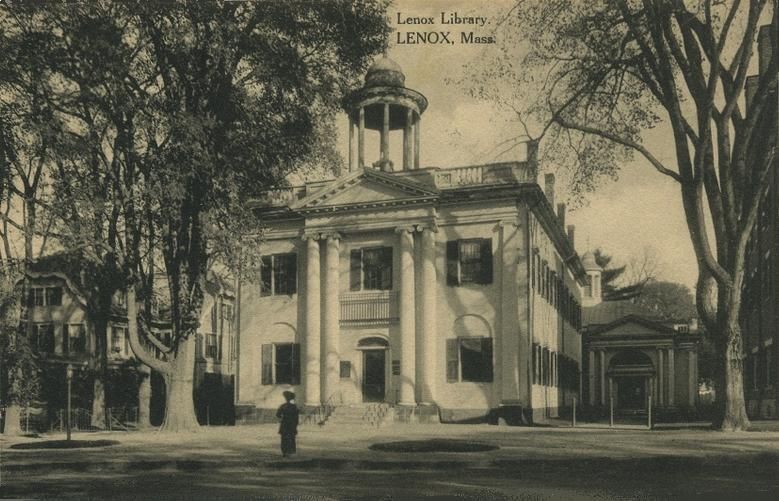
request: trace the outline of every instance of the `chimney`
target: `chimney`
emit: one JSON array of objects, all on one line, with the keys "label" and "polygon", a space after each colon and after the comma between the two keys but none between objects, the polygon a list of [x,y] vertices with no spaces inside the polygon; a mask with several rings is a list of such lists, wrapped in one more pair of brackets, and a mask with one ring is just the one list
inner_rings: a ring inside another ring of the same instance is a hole
[{"label": "chimney", "polygon": [[538,140],[530,140],[526,142],[526,160],[531,167],[534,168],[537,166],[538,158]]},{"label": "chimney", "polygon": [[565,228],[566,203],[560,203],[558,204],[557,205],[557,209],[558,219],[561,226],[561,228]]},{"label": "chimney", "polygon": [[551,205],[554,206],[554,196],[555,176],[552,172],[545,175],[545,193],[546,197]]},{"label": "chimney", "polygon": [[573,225],[569,225],[567,226],[568,240],[570,241],[571,245],[575,250],[575,243],[574,239],[575,231],[575,226]]},{"label": "chimney", "polygon": [[774,36],[772,25],[768,24],[760,27],[758,35],[757,45],[758,51],[759,75],[764,75],[767,71],[771,60],[773,48]]}]

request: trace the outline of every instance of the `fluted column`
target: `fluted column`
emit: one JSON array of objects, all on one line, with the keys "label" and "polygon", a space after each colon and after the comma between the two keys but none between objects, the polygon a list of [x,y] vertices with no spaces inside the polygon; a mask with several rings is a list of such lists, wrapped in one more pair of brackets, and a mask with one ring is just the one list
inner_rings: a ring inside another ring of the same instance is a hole
[{"label": "fluted column", "polygon": [[520,334],[518,304],[517,300],[519,284],[517,251],[519,247],[518,240],[520,236],[517,230],[516,220],[505,220],[498,224],[499,243],[498,248],[498,267],[500,275],[496,280],[500,287],[500,324],[496,338],[496,363],[499,369],[495,371],[496,378],[495,382],[499,385],[499,401],[504,404],[516,404],[520,399],[520,375],[523,369],[527,370],[520,357]]},{"label": "fluted column", "polygon": [[674,364],[675,360],[674,351],[671,347],[668,352],[668,406],[674,406],[675,395],[675,371]]},{"label": "fluted column", "polygon": [[606,406],[606,378],[605,355],[605,350],[600,350],[600,399],[601,405]]},{"label": "fluted column", "polygon": [[416,364],[415,357],[415,302],[414,297],[415,293],[413,247],[413,228],[397,228],[400,244],[400,301],[399,305],[400,315],[400,350],[401,354],[400,361],[401,366],[400,383],[400,405],[415,405],[415,399]]},{"label": "fluted column", "polygon": [[658,349],[658,368],[657,372],[658,376],[658,386],[657,405],[659,406],[665,404],[664,365],[664,353],[662,349]]},{"label": "fluted column", "polygon": [[436,306],[437,280],[435,262],[435,248],[436,234],[434,228],[423,228],[421,236],[421,281],[421,320],[422,324],[418,330],[417,345],[417,383],[422,403],[433,403],[435,396],[435,387],[437,370],[435,365],[438,358],[436,353],[437,339],[437,315]]},{"label": "fluted column", "polygon": [[306,288],[305,303],[306,307],[305,320],[304,365],[303,381],[305,400],[305,405],[316,406],[321,404],[320,379],[320,344],[321,340],[320,331],[320,253],[318,235],[310,235],[306,237]]},{"label": "fluted column", "polygon": [[326,401],[337,391],[339,380],[338,368],[339,358],[338,349],[339,315],[340,311],[339,296],[339,234],[329,234],[326,239],[325,262],[325,291],[323,299],[322,354],[322,399]]}]

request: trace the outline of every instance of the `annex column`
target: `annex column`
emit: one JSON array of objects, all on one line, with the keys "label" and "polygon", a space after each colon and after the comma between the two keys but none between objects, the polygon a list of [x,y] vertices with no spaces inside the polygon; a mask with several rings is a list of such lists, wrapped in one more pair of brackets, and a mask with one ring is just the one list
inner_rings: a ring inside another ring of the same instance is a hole
[{"label": "annex column", "polygon": [[325,291],[322,300],[322,352],[321,356],[322,370],[322,384],[321,397],[324,402],[335,393],[339,382],[338,365],[339,361],[338,346],[338,335],[340,318],[339,289],[339,251],[340,235],[336,233],[326,235],[325,252]]},{"label": "annex column", "polygon": [[303,373],[302,381],[304,389],[304,403],[308,406],[319,406],[321,402],[320,381],[320,344],[321,340],[320,327],[320,257],[319,234],[303,235],[306,242],[306,254],[305,329]]},{"label": "annex column", "polygon": [[401,366],[400,381],[400,405],[415,405],[415,382],[416,378],[415,343],[415,291],[413,245],[413,237],[414,227],[402,227],[395,229],[399,236],[400,250],[400,295],[399,299],[400,327],[400,362]]}]

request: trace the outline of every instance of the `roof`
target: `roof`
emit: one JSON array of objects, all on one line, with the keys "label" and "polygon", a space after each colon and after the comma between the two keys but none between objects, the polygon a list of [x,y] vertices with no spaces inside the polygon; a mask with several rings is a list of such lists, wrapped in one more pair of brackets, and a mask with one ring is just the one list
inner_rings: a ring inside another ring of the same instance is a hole
[{"label": "roof", "polygon": [[606,324],[598,325],[587,329],[587,334],[588,336],[600,334],[612,330],[621,325],[632,323],[641,325],[658,333],[662,333],[675,335],[677,332],[673,327],[666,324],[655,319],[650,319],[639,315],[629,314]]},{"label": "roof", "polygon": [[588,327],[593,326],[609,324],[627,316],[635,316],[659,322],[662,319],[650,311],[636,304],[629,300],[621,300],[617,301],[604,301],[596,305],[583,308],[583,325]]},{"label": "roof", "polygon": [[382,86],[389,86],[404,87],[405,81],[405,76],[399,64],[385,56],[376,60],[367,71],[365,78],[365,87]]}]

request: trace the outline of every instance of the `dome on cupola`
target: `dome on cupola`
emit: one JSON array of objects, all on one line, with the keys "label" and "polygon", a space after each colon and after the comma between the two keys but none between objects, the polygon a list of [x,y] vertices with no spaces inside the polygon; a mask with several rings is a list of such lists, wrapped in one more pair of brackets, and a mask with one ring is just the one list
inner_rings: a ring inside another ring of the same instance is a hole
[{"label": "dome on cupola", "polygon": [[582,256],[581,260],[583,267],[585,271],[602,271],[602,269],[597,263],[594,254],[589,251]]},{"label": "dome on cupola", "polygon": [[365,79],[365,87],[384,86],[404,87],[405,83],[405,76],[400,66],[395,61],[385,56],[375,61],[368,70]]}]

